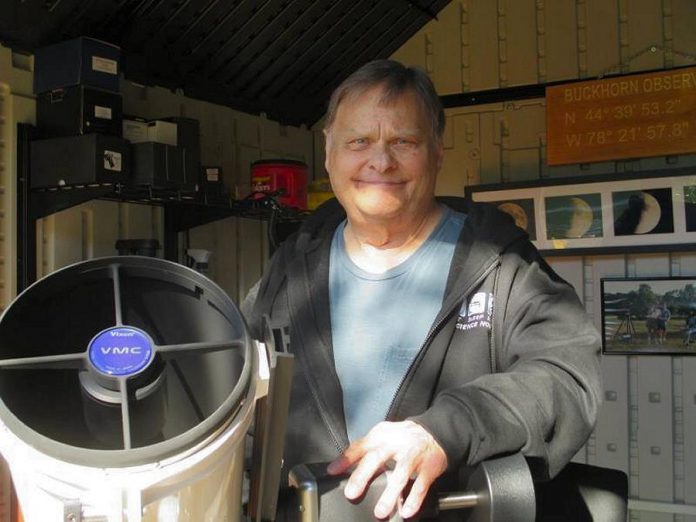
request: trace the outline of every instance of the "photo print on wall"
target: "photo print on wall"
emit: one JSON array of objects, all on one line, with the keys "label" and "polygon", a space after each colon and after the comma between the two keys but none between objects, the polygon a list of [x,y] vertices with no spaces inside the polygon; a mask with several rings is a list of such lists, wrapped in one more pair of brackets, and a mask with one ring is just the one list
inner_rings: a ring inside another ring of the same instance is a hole
[{"label": "photo print on wall", "polygon": [[662,234],[674,232],[672,197],[672,188],[658,188],[654,189],[612,192],[613,215],[615,216],[614,225],[614,234],[618,236],[645,234]]},{"label": "photo print on wall", "polygon": [[684,187],[684,204],[686,227],[686,232],[692,232],[696,231],[696,185],[688,185]]},{"label": "photo print on wall", "polygon": [[696,167],[658,171],[556,179],[545,179],[465,187],[465,195],[471,200],[491,203],[514,217],[519,227],[525,225],[532,241],[543,255],[583,255],[591,253],[620,253],[630,249],[643,252],[658,251],[679,251],[690,245],[696,244]]},{"label": "photo print on wall", "polygon": [[530,198],[525,199],[509,200],[493,202],[498,209],[510,215],[514,220],[516,225],[527,232],[531,241],[537,240],[536,230],[534,200]]},{"label": "photo print on wall", "polygon": [[603,348],[604,354],[665,354],[696,355],[696,279],[688,277],[656,277],[654,278],[602,278],[600,286]]},{"label": "photo print on wall", "polygon": [[598,192],[589,194],[581,194],[570,196],[557,196],[545,198],[547,239],[569,239],[602,237],[602,225],[601,196]]}]

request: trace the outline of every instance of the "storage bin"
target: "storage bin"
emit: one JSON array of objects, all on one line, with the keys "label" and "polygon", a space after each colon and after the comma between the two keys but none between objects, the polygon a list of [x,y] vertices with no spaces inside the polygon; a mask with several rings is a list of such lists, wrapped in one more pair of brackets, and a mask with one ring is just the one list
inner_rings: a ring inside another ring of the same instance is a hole
[{"label": "storage bin", "polygon": [[186,186],[184,167],[184,156],[182,148],[153,142],[131,144],[133,156],[133,174],[131,179],[132,185],[149,186],[156,188],[176,190],[184,190]]},{"label": "storage bin", "polygon": [[80,84],[119,93],[120,50],[118,46],[102,41],[85,37],[73,39],[37,49],[34,56],[34,93],[41,93]]},{"label": "storage bin", "polygon": [[113,92],[79,85],[42,93],[37,96],[37,125],[39,134],[45,137],[70,136],[95,132],[122,137],[122,95]]},{"label": "storage bin", "polygon": [[121,138],[102,134],[88,134],[84,135],[44,139],[31,142],[30,149],[30,188],[59,187],[63,186],[112,184],[125,182],[130,175],[130,144]]}]

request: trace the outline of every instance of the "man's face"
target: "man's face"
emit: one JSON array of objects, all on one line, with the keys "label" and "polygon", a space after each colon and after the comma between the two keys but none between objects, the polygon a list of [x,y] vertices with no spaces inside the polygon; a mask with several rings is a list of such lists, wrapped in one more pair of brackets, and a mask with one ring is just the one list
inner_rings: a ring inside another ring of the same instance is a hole
[{"label": "man's face", "polygon": [[432,137],[432,126],[413,93],[409,91],[387,104],[381,102],[382,87],[375,87],[358,96],[345,98],[339,106],[333,123],[326,134],[326,165],[335,195],[346,210],[349,218],[370,221],[385,221],[400,217],[417,218],[430,210],[434,195],[436,175],[440,168],[442,159],[442,145]]}]

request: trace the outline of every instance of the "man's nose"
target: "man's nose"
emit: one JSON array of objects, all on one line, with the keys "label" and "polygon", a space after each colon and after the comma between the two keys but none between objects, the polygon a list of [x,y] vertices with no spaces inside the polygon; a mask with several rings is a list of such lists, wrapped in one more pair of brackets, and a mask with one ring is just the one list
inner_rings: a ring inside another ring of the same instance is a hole
[{"label": "man's nose", "polygon": [[395,164],[395,160],[389,147],[388,144],[384,144],[378,143],[373,147],[369,166],[374,170],[380,173],[388,172]]}]

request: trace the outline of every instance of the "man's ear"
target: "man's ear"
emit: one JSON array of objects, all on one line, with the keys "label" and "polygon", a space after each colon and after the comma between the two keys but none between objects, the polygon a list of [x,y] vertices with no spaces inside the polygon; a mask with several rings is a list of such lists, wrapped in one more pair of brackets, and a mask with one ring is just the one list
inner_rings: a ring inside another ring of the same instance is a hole
[{"label": "man's ear", "polygon": [[439,173],[442,167],[444,156],[444,145],[442,139],[438,139],[434,145],[434,150],[436,157],[436,172]]},{"label": "man's ear", "polygon": [[330,163],[330,157],[329,150],[331,143],[331,138],[330,131],[326,127],[323,131],[325,142],[325,160],[324,165],[327,172],[330,172],[329,161]]}]

